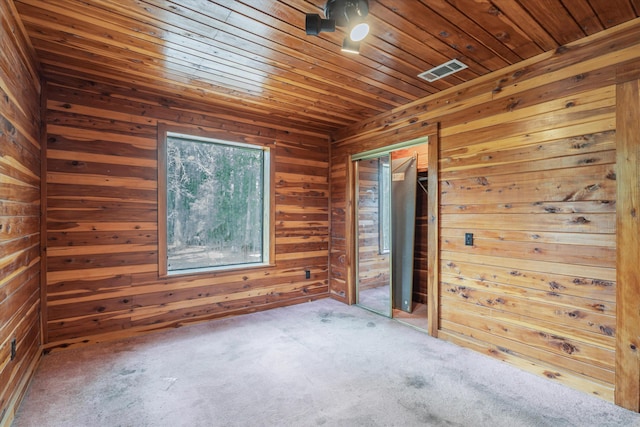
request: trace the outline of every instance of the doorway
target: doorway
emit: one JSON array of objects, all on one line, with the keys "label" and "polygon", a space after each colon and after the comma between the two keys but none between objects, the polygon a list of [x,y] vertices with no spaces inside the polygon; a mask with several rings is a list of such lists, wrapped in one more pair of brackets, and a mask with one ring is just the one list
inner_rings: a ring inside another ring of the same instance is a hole
[{"label": "doorway", "polygon": [[427,155],[428,149],[427,138],[422,138],[411,143],[401,144],[383,149],[352,156],[354,176],[355,272],[355,301],[357,305],[374,312],[404,322],[421,329],[427,330],[427,218],[426,176],[428,162]]}]

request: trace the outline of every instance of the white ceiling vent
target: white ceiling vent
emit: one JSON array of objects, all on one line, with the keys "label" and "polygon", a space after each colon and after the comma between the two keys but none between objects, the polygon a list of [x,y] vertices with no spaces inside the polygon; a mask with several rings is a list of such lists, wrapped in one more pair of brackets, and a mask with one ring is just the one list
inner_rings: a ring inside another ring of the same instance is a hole
[{"label": "white ceiling vent", "polygon": [[435,67],[418,75],[417,76],[430,82],[435,81],[459,71],[466,68],[468,66],[455,59],[454,59]]}]

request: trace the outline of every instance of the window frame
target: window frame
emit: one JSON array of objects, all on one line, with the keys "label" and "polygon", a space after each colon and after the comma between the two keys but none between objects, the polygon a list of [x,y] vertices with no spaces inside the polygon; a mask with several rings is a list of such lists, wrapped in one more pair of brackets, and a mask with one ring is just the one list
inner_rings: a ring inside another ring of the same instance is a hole
[{"label": "window frame", "polygon": [[[275,166],[274,155],[275,141],[262,138],[256,138],[247,144],[246,139],[234,134],[217,130],[206,130],[201,128],[181,127],[158,123],[158,157],[157,161],[158,179],[158,215],[157,219],[158,231],[158,276],[164,278],[170,278],[189,275],[216,275],[220,273],[231,272],[250,269],[263,268],[275,265],[275,247],[274,243],[275,231],[275,205],[274,188]],[[168,209],[167,202],[168,198],[167,153],[167,137],[172,135],[207,142],[227,144],[242,147],[258,148],[264,150],[264,174],[267,181],[264,185],[263,214],[263,258],[262,262],[204,267],[172,271],[168,267],[168,238],[167,219]]]}]

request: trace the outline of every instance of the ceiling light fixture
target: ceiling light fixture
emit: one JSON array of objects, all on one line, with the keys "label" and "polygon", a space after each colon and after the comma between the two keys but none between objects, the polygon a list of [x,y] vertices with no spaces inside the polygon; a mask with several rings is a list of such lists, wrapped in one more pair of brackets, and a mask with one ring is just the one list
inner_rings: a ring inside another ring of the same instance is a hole
[{"label": "ceiling light fixture", "polygon": [[349,37],[345,37],[345,38],[342,45],[341,51],[347,53],[359,54],[360,42],[358,41],[352,41]]},{"label": "ceiling light fixture", "polygon": [[318,35],[322,32],[334,32],[336,27],[347,27],[349,35],[344,39],[342,50],[353,53],[359,53],[359,49],[360,41],[364,39],[369,32],[369,26],[364,19],[368,14],[369,7],[368,0],[328,0],[324,8],[324,13],[327,19],[322,19],[319,14],[306,14],[305,28],[307,35]]}]

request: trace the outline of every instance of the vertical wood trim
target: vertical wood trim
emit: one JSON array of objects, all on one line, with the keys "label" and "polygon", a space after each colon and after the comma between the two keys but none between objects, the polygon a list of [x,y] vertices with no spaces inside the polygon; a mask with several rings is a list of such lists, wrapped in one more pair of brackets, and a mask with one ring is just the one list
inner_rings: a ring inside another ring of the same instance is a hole
[{"label": "vertical wood trim", "polygon": [[328,181],[327,202],[328,239],[327,266],[327,280],[329,297],[331,297],[331,292],[333,277],[333,265],[332,261],[333,249],[333,201],[332,197],[333,189],[333,173],[330,162],[332,158],[332,145],[329,137],[327,140],[329,162],[328,163],[327,177]]},{"label": "vertical wood trim", "polygon": [[347,302],[351,305],[356,303],[357,272],[355,267],[356,263],[356,247],[357,217],[356,219],[357,212],[355,208],[357,193],[356,189],[357,183],[357,177],[355,173],[354,161],[352,161],[350,156],[347,156],[346,175],[347,185],[345,197],[345,233],[346,257],[345,261],[346,277],[349,282],[346,287],[347,293],[346,298]]},{"label": "vertical wood trim", "polygon": [[166,219],[167,215],[166,168],[166,137],[168,130],[168,125],[159,122],[157,130],[157,175],[158,173],[157,187],[158,209],[157,208],[158,234],[158,273],[160,277],[166,277],[168,273],[167,260],[167,230]]},{"label": "vertical wood trim", "polygon": [[616,300],[616,360],[615,383],[615,403],[630,410],[640,412],[640,270],[639,265],[640,251],[640,116],[640,79],[623,83],[617,86],[616,100],[617,106],[616,128],[617,159],[616,171],[617,189],[616,216],[617,246],[616,277],[617,281]]},{"label": "vertical wood trim", "polygon": [[41,328],[40,346],[48,342],[48,326],[47,303],[47,245],[48,241],[47,236],[47,166],[47,126],[46,122],[47,100],[47,87],[45,83],[41,83],[40,104],[40,142],[41,146],[40,157],[40,187],[41,191],[40,210],[40,330]]},{"label": "vertical wood trim", "polygon": [[440,298],[439,289],[439,273],[440,269],[439,264],[439,125],[434,135],[429,135],[428,144],[428,205],[427,209],[428,215],[428,246],[427,250],[428,268],[427,300],[428,312],[428,330],[430,336],[438,337],[439,321],[439,302]]},{"label": "vertical wood trim", "polygon": [[620,84],[640,79],[640,58],[635,60],[629,61],[621,64],[617,67],[616,74],[616,83]]}]

